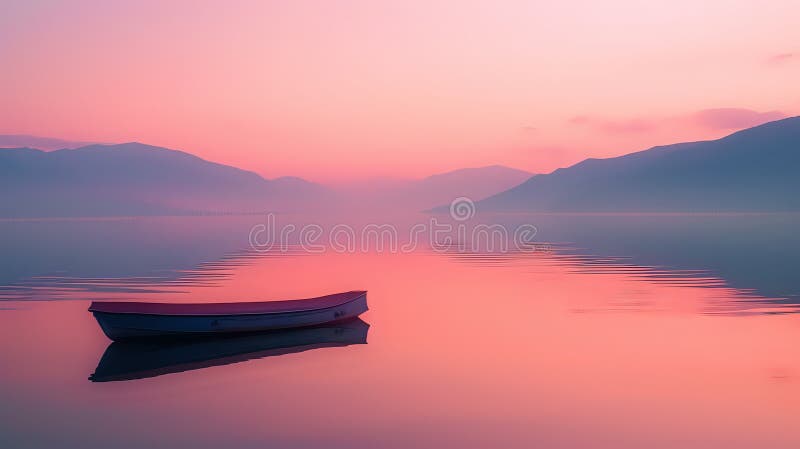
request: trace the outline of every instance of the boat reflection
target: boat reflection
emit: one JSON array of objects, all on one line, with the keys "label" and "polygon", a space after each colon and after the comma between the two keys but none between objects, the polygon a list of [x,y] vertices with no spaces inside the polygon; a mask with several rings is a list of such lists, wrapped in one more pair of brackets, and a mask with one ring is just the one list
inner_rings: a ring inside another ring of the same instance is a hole
[{"label": "boat reflection", "polygon": [[147,378],[161,375],[236,363],[260,358],[300,352],[312,349],[345,346],[357,344],[366,344],[369,324],[358,318],[350,320],[318,326],[252,334],[192,339],[151,339],[138,341],[114,342],[109,345],[101,358],[95,371],[88,379],[93,382],[121,381]]}]

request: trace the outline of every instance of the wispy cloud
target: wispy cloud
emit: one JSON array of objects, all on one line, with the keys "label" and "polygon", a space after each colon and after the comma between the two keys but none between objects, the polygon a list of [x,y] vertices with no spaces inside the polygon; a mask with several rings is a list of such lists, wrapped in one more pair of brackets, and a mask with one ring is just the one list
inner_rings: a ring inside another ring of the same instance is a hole
[{"label": "wispy cloud", "polygon": [[767,64],[771,66],[782,66],[796,59],[797,59],[795,54],[786,52],[788,53],[781,53],[773,55],[767,59]]},{"label": "wispy cloud", "polygon": [[692,116],[695,123],[701,126],[713,129],[738,129],[756,126],[767,122],[781,119],[788,116],[780,111],[774,111],[760,112],[743,108],[713,108],[699,111]]}]

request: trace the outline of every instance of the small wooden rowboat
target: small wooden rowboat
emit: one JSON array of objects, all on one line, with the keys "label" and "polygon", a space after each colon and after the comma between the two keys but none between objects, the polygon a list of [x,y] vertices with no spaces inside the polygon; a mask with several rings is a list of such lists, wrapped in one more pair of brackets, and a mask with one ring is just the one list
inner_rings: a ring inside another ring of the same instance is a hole
[{"label": "small wooden rowboat", "polygon": [[241,332],[253,332],[318,325],[353,318],[368,310],[365,291],[352,291],[308,299],[255,302],[182,304],[178,303],[118,302],[93,302],[89,309],[97,320],[104,333],[112,340],[122,340],[146,337],[211,335]]}]

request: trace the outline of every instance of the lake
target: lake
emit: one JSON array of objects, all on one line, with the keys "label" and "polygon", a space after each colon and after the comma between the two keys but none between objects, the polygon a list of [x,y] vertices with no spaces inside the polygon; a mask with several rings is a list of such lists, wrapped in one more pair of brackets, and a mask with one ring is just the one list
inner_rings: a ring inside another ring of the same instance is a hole
[{"label": "lake", "polygon": [[[799,215],[653,215],[505,215],[450,222],[451,230],[434,238],[410,239],[414,225],[430,226],[430,216],[383,217],[379,220],[275,216],[203,217],[170,217],[0,222],[0,446],[11,448],[269,447],[274,448],[438,448],[553,447],[576,448],[796,448],[800,443],[800,360],[797,347],[800,336]],[[235,301],[299,298],[357,289],[367,290],[370,309],[359,322],[309,331],[181,344],[110,344],[87,309],[91,299],[115,299],[188,302]],[[531,225],[523,244],[469,244],[478,224],[498,224],[508,231]],[[273,246],[260,230],[302,228],[314,223],[323,235],[311,245],[295,232]],[[393,223],[399,241],[361,246],[369,223]]]}]

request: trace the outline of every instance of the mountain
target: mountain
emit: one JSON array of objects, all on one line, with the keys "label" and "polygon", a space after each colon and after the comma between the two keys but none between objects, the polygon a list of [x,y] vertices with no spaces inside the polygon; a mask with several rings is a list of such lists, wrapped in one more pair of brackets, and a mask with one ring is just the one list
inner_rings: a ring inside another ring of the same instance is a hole
[{"label": "mountain", "polygon": [[479,200],[514,186],[532,177],[532,173],[526,171],[498,165],[477,168],[466,168],[430,176],[417,182],[413,189],[420,195],[425,195],[432,199],[452,200],[458,197],[467,197],[473,200]]},{"label": "mountain", "polygon": [[20,148],[18,147],[34,148],[44,150],[52,150],[68,148],[76,148],[94,144],[96,142],[84,142],[70,141],[61,139],[26,135],[0,135],[0,148]]},{"label": "mountain", "polygon": [[681,212],[800,211],[800,117],[792,117],[747,129],[717,140],[661,146],[624,156],[606,159],[588,159],[573,166],[533,177],[520,185],[479,202],[477,210],[502,211],[626,212]]},{"label": "mountain", "polygon": [[318,185],[296,178],[265,179],[255,173],[207,161],[185,152],[136,143],[114,145],[94,145],[46,152],[30,148],[0,149],[0,188],[4,193],[0,199],[0,217],[17,217],[153,215],[212,212],[237,212],[294,209],[323,196],[326,190]]},{"label": "mountain", "polygon": [[371,210],[390,209],[408,211],[421,211],[444,203],[448,203],[459,197],[467,197],[474,200],[479,200],[517,185],[534,175],[529,172],[498,165],[484,167],[460,169],[435,175],[420,179],[374,179],[349,185],[339,189],[340,196],[348,199],[350,203]]}]

